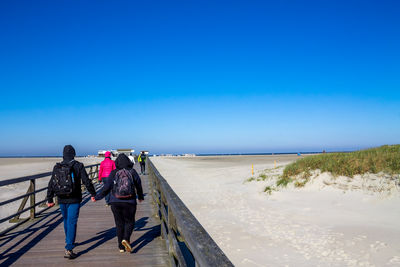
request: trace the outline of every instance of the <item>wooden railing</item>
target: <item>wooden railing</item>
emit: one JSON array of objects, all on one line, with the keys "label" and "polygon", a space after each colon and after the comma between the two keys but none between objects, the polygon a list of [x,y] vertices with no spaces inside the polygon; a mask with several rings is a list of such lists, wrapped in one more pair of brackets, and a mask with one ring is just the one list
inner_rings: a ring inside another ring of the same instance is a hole
[{"label": "wooden railing", "polygon": [[[5,205],[22,199],[22,200],[17,212],[13,214],[0,219],[0,224],[6,222],[8,219],[10,223],[17,223],[12,226],[1,232],[0,231],[0,236],[6,233],[25,222],[28,220],[33,220],[38,215],[49,208],[45,208],[36,213],[36,207],[42,204],[44,205],[48,198],[38,202],[36,200],[36,194],[41,192],[47,190],[47,186],[40,189],[36,189],[36,180],[39,179],[49,177],[51,176],[52,172],[45,172],[47,173],[42,173],[8,180],[0,181],[0,187],[29,181],[29,186],[27,192],[23,195],[18,196],[8,200],[0,202],[0,207]],[[98,174],[98,169],[100,164],[95,164],[84,167],[88,170],[88,177],[93,180],[97,178]],[[30,216],[26,218],[20,218],[20,215],[30,210]],[[30,201],[30,207],[25,208],[28,198]]]},{"label": "wooden railing", "polygon": [[166,243],[172,266],[208,266],[212,267],[217,266],[234,266],[231,262],[181,200],[172,189],[155,167],[150,158],[147,161],[149,169],[149,176],[150,192],[152,196],[156,210],[156,214],[159,218],[161,223],[161,234]]}]

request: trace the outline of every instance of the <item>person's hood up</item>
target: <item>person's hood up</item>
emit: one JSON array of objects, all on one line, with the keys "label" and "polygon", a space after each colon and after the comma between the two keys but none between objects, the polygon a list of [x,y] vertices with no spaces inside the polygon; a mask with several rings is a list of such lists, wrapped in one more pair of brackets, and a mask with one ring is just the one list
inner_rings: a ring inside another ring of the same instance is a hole
[{"label": "person's hood up", "polygon": [[133,167],[133,164],[129,158],[124,154],[119,154],[116,160],[115,159],[115,164],[117,169],[121,169],[126,168],[124,169],[129,169]]},{"label": "person's hood up", "polygon": [[66,145],[63,150],[63,158],[65,161],[69,161],[73,160],[76,155],[76,153],[74,147],[71,145]]},{"label": "person's hood up", "polygon": [[109,151],[105,152],[105,157],[108,158],[106,157],[111,157],[111,153],[112,152]]}]

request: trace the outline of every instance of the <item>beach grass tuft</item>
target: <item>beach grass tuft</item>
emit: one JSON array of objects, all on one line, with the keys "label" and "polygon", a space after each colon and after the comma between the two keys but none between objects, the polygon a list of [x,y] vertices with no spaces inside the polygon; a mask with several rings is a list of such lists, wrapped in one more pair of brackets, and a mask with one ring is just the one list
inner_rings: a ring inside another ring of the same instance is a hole
[{"label": "beach grass tuft", "polygon": [[274,188],[270,186],[266,186],[264,190],[264,192],[268,193],[270,196],[272,193],[272,191],[276,190]]},{"label": "beach grass tuft", "polygon": [[257,179],[255,177],[251,177],[249,178],[244,182],[249,182],[254,181]]},{"label": "beach grass tuft", "polygon": [[262,173],[263,174],[260,174],[257,180],[262,180],[263,181],[267,178],[266,174]]},{"label": "beach grass tuft", "polygon": [[320,169],[321,173],[325,172],[329,172],[336,176],[345,176],[352,177],[358,174],[372,173],[375,174],[381,172],[387,173],[391,175],[400,173],[400,145],[385,145],[380,147],[346,153],[332,153],[309,156],[298,160],[285,168],[282,175],[277,182],[277,186],[285,186],[300,176],[302,181],[295,181],[295,186],[300,187],[304,186],[310,176],[312,171]]}]

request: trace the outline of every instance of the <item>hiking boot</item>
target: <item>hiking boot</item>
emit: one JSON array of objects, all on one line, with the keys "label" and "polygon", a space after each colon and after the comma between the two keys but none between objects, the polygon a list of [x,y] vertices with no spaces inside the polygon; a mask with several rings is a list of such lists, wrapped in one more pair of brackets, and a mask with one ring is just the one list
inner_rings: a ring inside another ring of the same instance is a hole
[{"label": "hiking boot", "polygon": [[126,240],[122,240],[122,242],[121,242],[123,246],[124,246],[126,251],[130,253],[132,250],[131,246],[130,245]]},{"label": "hiking boot", "polygon": [[73,259],[75,259],[77,257],[77,253],[76,255],[72,250],[66,250],[65,253],[64,258]]}]

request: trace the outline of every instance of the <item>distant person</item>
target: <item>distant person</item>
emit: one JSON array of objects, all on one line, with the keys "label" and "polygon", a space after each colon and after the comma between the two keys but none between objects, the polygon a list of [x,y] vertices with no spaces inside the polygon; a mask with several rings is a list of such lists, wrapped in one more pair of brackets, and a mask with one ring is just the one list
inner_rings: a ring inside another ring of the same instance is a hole
[{"label": "distant person", "polygon": [[55,165],[48,185],[47,198],[48,202],[47,206],[50,207],[54,206],[53,198],[56,194],[63,219],[66,244],[64,258],[73,259],[78,256],[73,251],[75,244],[78,217],[79,217],[80,204],[82,200],[81,181],[84,183],[86,188],[92,196],[92,201],[95,201],[94,197],[96,193],[95,189],[90,179],[89,179],[83,164],[73,159],[76,155],[75,150],[71,145],[65,145],[63,152],[63,161]]},{"label": "distant person", "polygon": [[[111,158],[111,152],[107,151],[105,154],[105,159],[101,162],[100,167],[98,178],[99,182],[103,183],[104,186],[106,180],[110,174],[112,170],[116,169],[115,163]],[[105,200],[107,207],[109,204],[109,198],[110,198],[109,194],[105,196]]]},{"label": "distant person", "polygon": [[140,163],[141,170],[141,174],[144,175],[145,173],[146,157],[146,155],[144,151],[142,151],[138,158],[138,162]]},{"label": "distant person", "polygon": [[119,154],[115,162],[116,164],[116,169],[111,172],[102,189],[95,198],[95,200],[100,200],[108,194],[110,193],[110,199],[109,201],[114,218],[117,232],[119,251],[122,253],[126,251],[131,253],[132,249],[130,243],[130,238],[134,228],[135,222],[135,216],[137,204],[136,201],[136,192],[140,203],[144,198],[143,191],[140,178],[137,172],[132,168],[133,164],[125,154]]}]

